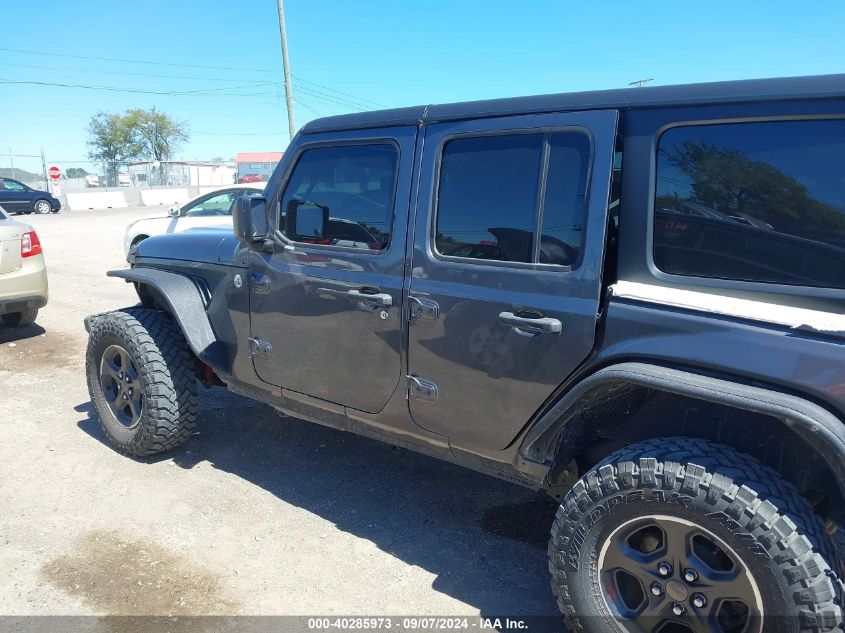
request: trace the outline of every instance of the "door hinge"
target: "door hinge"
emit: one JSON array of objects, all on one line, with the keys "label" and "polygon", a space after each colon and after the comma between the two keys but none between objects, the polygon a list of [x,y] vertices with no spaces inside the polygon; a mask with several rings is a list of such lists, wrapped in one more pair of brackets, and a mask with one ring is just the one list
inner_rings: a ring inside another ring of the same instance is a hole
[{"label": "door hinge", "polygon": [[407,377],[408,397],[420,398],[430,400],[436,400],[437,396],[437,386],[432,382],[413,375],[408,375]]},{"label": "door hinge", "polygon": [[263,357],[268,358],[272,357],[272,345],[266,341],[254,338],[249,338],[249,350],[252,357]]},{"label": "door hinge", "polygon": [[270,278],[265,275],[250,274],[250,289],[253,294],[269,294],[270,290]]},{"label": "door hinge", "polygon": [[419,320],[435,320],[439,318],[439,303],[427,298],[414,296],[408,296],[409,314],[409,320],[412,322]]}]

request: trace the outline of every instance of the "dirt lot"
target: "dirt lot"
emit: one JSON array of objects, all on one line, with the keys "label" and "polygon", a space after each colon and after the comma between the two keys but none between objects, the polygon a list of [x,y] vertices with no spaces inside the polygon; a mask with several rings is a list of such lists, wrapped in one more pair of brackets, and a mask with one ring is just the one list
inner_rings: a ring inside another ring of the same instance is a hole
[{"label": "dirt lot", "polygon": [[64,213],[54,216],[27,216],[42,238],[49,269],[51,299],[34,326],[15,331],[0,328],[0,571],[0,614],[238,614],[549,615],[557,613],[549,588],[545,546],[554,506],[532,492],[419,455],[296,420],[281,419],[269,408],[218,389],[202,392],[200,431],[184,449],[157,459],[132,460],[109,448],[91,411],[83,367],[86,336],[81,319],[87,314],[136,303],[131,286],[104,276],[107,269],[123,267],[122,234],[127,222],[151,214],[148,208]]}]

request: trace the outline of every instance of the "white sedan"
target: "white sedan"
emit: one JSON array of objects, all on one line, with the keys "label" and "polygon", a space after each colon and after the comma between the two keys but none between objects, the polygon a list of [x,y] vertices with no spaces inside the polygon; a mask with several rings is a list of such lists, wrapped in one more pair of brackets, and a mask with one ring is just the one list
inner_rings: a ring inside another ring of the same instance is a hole
[{"label": "white sedan", "polygon": [[263,192],[266,182],[257,182],[226,186],[197,196],[180,207],[170,207],[168,216],[155,216],[138,220],[127,227],[124,237],[124,251],[126,256],[134,245],[151,236],[185,231],[194,228],[232,226],[232,209],[235,200],[243,194]]}]

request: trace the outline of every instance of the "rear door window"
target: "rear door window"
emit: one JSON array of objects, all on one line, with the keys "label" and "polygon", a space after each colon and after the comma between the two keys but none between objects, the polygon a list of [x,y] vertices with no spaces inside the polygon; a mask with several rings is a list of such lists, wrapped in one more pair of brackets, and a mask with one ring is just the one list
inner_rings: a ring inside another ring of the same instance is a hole
[{"label": "rear door window", "polygon": [[509,262],[553,264],[572,267],[580,255],[590,149],[590,139],[584,132],[568,131],[548,134],[504,134],[456,138],[446,142],[442,152],[438,190],[436,223],[434,239],[436,250],[441,256]]},{"label": "rear door window", "polygon": [[675,127],[666,131],[659,139],[654,224],[654,262],[660,270],[673,274],[757,282],[839,288],[845,288],[845,120],[817,120],[721,124]]}]

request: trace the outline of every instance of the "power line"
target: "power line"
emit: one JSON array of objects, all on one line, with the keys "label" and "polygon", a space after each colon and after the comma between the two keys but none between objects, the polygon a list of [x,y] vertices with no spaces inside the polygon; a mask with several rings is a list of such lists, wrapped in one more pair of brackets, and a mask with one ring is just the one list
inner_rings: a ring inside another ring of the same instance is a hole
[{"label": "power line", "polygon": [[0,47],[0,51],[46,56],[79,59],[128,63],[174,67],[197,68],[216,70],[226,70],[242,72],[246,71],[251,72],[276,73],[277,71],[262,69],[206,65],[184,64],[143,60],[77,55],[62,53],[52,53],[48,52]]},{"label": "power line", "polygon": [[244,97],[261,97],[269,95],[275,95],[275,92],[252,93],[217,93],[190,91],[176,91],[150,90],[118,87],[112,86],[99,86],[84,84],[73,84],[54,82],[11,80],[0,78],[0,83],[19,85],[34,85],[107,91],[174,96],[211,97],[221,96]]},{"label": "power line", "polygon": [[[176,75],[132,72],[126,71],[113,71],[85,68],[59,67],[19,64],[13,64],[0,61],[0,65],[4,66],[29,69],[77,72],[94,73],[127,76],[134,76],[160,78],[170,79],[205,80],[215,82],[225,82],[240,83],[246,80],[243,78],[233,78],[207,77],[187,75]],[[277,84],[278,82],[270,80],[256,80],[252,82],[257,85],[266,84]]]},{"label": "power line", "polygon": [[367,109],[360,104],[356,104],[331,97],[326,96],[323,94],[311,91],[309,88],[298,86],[298,90],[308,95],[313,98],[329,103],[342,106],[355,111],[361,111]]},{"label": "power line", "polygon": [[[126,63],[173,67],[196,68],[212,70],[223,70],[239,72],[253,72],[277,74],[279,71],[259,68],[243,68],[223,66],[188,64],[182,64],[170,62],[92,56],[77,55],[64,53],[53,53],[41,51],[0,47],[0,51],[12,52],[16,53],[54,57]],[[312,85],[347,98],[351,98],[364,104],[368,103],[380,107],[388,107],[383,104],[358,97],[303,78],[296,75],[291,75],[299,82]],[[183,77],[173,76],[173,78],[189,78]],[[108,71],[91,71],[95,72],[110,72]],[[142,74],[135,73],[135,75],[146,76]],[[217,82],[225,80],[217,78]],[[129,72],[123,74],[134,74]]]},{"label": "power line", "polygon": [[[184,95],[195,94],[212,93],[217,91],[226,90],[237,90],[262,87],[251,84],[239,86],[229,86],[212,88],[208,88],[186,91],[179,91],[175,94],[186,94]],[[253,93],[258,94],[267,95],[276,93]],[[274,84],[277,82],[269,82]]]},{"label": "power line", "polygon": [[346,105],[356,109],[365,110],[371,109],[372,108],[365,103],[350,99],[346,99],[306,86],[301,85],[297,80],[297,86],[298,90],[307,91],[312,97],[319,98],[321,96],[342,105]]},{"label": "power line", "polygon": [[352,98],[363,103],[368,103],[382,108],[386,108],[390,106],[370,100],[361,98],[329,87],[309,80],[306,80],[296,75],[293,75],[294,79],[300,82],[312,85]]},{"label": "power line", "polygon": [[[261,98],[269,96],[278,96],[278,92],[217,92],[221,90],[232,90],[236,88],[210,88],[202,90],[182,91],[154,90],[113,86],[36,81],[32,80],[13,80],[0,78],[0,83],[10,85],[36,85],[41,86],[129,93],[136,94],[150,94],[163,96],[192,97],[256,97]],[[323,94],[313,92],[307,88],[300,88],[306,95],[336,106],[340,106],[353,111],[360,111],[364,109],[361,105],[328,97]],[[248,88],[248,85],[241,88]]]},{"label": "power line", "polygon": [[296,101],[297,104],[301,105],[314,114],[319,117],[324,115],[320,112],[311,105],[310,105],[305,101],[300,98],[297,98]]}]

